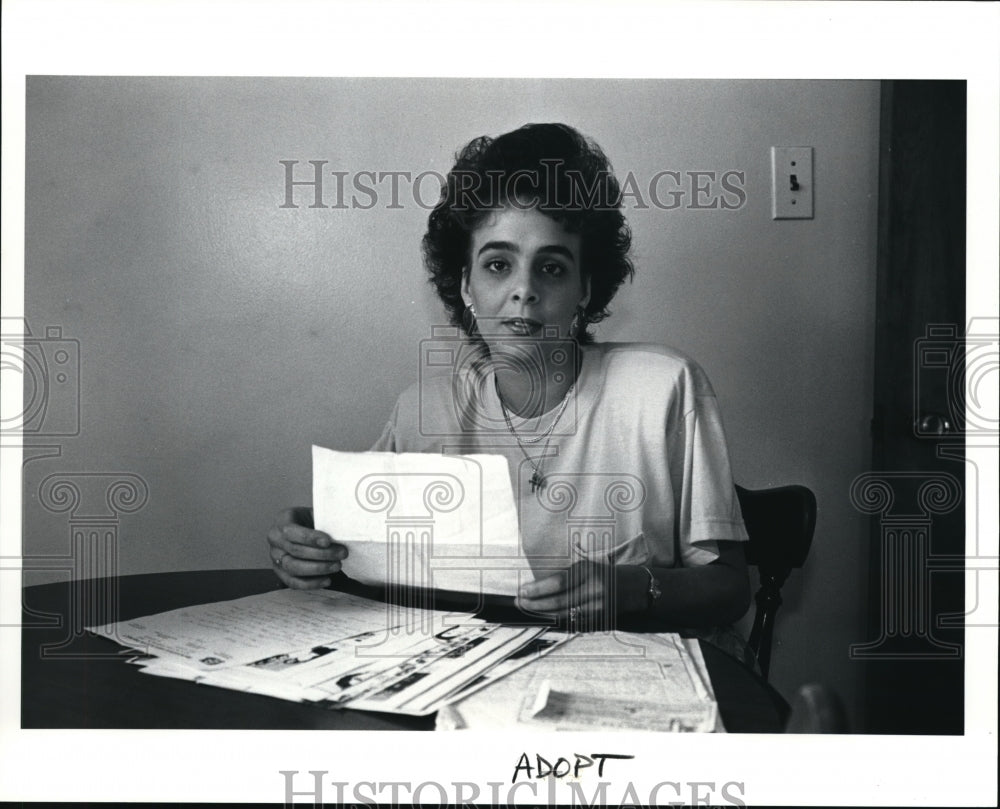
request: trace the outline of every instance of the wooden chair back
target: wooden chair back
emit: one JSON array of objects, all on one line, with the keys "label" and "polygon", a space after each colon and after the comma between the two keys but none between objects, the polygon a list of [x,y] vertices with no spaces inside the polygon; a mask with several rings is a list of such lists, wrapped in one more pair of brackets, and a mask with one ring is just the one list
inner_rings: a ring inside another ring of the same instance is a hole
[{"label": "wooden chair back", "polygon": [[801,568],[808,554],[815,529],[817,507],[815,495],[807,487],[795,485],[759,490],[749,490],[737,485],[736,489],[749,538],[746,548],[747,563],[758,568],[760,586],[755,596],[756,610],[748,645],[756,656],[763,676],[768,676],[774,632],[775,614],[782,603],[781,588],[793,568]]}]

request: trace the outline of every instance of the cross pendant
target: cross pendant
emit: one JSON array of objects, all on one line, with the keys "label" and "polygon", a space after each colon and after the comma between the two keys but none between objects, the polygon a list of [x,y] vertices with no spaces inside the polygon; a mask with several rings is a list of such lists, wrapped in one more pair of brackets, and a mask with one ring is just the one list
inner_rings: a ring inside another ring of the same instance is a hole
[{"label": "cross pendant", "polygon": [[543,476],[536,470],[535,470],[529,481],[530,486],[532,493],[533,493],[540,489],[544,489],[546,484]]}]

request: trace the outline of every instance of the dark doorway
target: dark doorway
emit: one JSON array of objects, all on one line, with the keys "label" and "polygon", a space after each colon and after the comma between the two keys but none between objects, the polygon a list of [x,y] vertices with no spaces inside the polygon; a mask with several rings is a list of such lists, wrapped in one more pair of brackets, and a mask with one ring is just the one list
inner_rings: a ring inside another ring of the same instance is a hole
[{"label": "dark doorway", "polygon": [[867,732],[876,733],[962,734],[964,721],[963,642],[965,524],[964,519],[964,423],[962,384],[964,379],[966,183],[966,85],[964,81],[886,81],[882,87],[878,263],[872,473],[856,483],[853,494],[856,505],[872,514],[869,642],[852,647],[852,657],[865,667]]}]

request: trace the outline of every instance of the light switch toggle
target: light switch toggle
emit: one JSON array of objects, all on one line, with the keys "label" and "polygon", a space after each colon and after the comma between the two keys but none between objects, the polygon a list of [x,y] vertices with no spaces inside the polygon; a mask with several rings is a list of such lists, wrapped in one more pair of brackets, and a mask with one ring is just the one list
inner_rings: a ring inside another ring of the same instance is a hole
[{"label": "light switch toggle", "polygon": [[813,219],[813,151],[812,147],[771,147],[772,190],[772,219]]}]

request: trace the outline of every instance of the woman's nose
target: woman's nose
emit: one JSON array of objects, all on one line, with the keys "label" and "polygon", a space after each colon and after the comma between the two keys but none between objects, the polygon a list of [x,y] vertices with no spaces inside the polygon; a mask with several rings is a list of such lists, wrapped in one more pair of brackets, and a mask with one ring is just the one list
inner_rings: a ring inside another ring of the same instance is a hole
[{"label": "woman's nose", "polygon": [[522,271],[514,275],[512,279],[513,283],[511,291],[511,299],[516,302],[521,303],[532,303],[537,302],[538,298],[537,292],[535,288],[531,273]]}]

